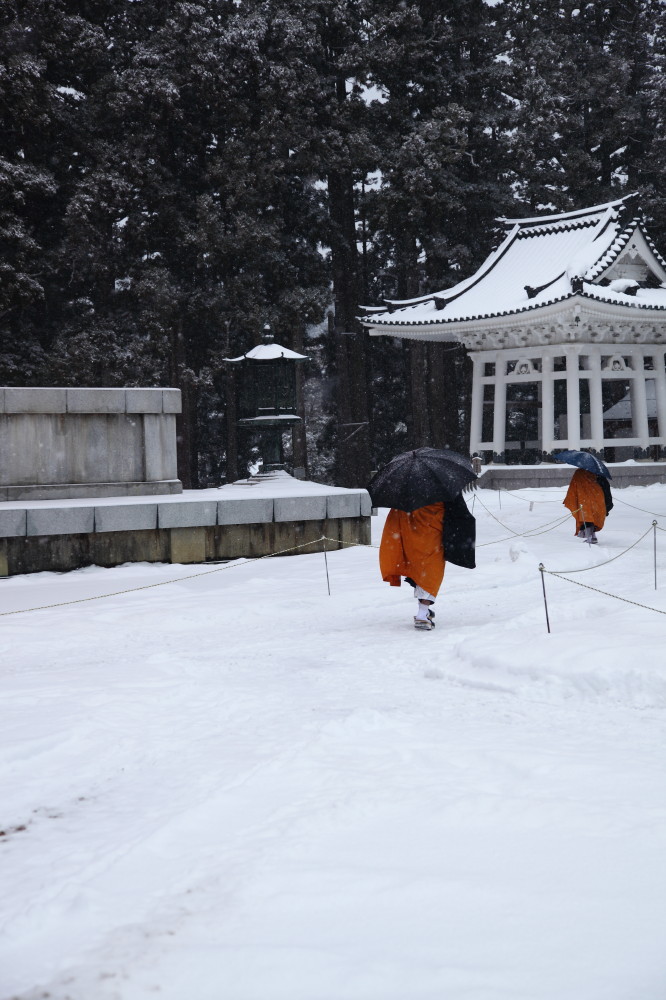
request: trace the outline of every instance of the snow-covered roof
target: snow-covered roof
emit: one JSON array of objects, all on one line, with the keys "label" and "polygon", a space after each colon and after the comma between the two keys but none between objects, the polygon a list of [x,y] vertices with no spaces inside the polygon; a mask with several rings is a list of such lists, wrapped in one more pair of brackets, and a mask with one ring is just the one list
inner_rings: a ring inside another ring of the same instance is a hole
[{"label": "snow-covered roof", "polygon": [[308,356],[300,354],[292,350],[282,346],[274,342],[260,344],[243,355],[233,358],[225,358],[224,360],[228,362],[239,362],[248,359],[253,360],[266,361],[275,360],[281,358],[296,360],[308,360]]},{"label": "snow-covered roof", "polygon": [[574,212],[523,219],[498,219],[507,229],[505,237],[474,275],[441,292],[409,300],[387,302],[384,309],[371,308],[361,322],[375,333],[381,333],[381,327],[418,326],[464,323],[495,317],[507,317],[564,301],[578,295],[588,299],[628,307],[634,314],[637,309],[666,310],[666,262],[659,254],[644,228],[640,211],[633,196]]}]

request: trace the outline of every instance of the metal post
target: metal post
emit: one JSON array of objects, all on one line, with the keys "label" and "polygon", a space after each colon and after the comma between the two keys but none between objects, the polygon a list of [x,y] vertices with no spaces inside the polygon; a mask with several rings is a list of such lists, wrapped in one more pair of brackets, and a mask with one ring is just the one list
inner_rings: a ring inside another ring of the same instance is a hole
[{"label": "metal post", "polygon": [[325,562],[326,574],[328,593],[329,596],[331,596],[330,583],[328,567],[327,560],[326,537],[323,537],[324,545],[323,549]]},{"label": "metal post", "polygon": [[653,549],[654,571],[654,589],[657,590],[657,540],[656,536],[657,528],[657,521],[653,520],[652,524],[653,528]]},{"label": "metal post", "polygon": [[542,585],[547,628],[548,633],[551,633],[549,618],[547,601],[545,583],[544,572],[545,568],[542,562],[539,566],[539,570],[541,574]]}]

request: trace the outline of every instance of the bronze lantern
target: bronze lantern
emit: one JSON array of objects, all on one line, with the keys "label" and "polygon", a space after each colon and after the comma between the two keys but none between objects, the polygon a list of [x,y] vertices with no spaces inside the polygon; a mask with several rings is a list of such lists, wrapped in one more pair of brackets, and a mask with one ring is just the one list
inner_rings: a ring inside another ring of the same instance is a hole
[{"label": "bronze lantern", "polygon": [[263,472],[284,470],[282,433],[302,422],[298,412],[296,365],[307,360],[308,356],[300,354],[275,342],[270,327],[266,325],[263,332],[262,343],[237,358],[226,358],[227,362],[238,366],[238,428],[258,431],[263,455]]}]

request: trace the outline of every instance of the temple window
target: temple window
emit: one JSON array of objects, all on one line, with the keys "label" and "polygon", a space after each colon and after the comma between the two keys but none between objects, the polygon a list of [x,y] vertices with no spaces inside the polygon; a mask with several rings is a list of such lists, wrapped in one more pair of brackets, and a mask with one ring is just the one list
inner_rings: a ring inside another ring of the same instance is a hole
[{"label": "temple window", "polygon": [[538,383],[532,382],[511,383],[507,388],[506,413],[506,442],[518,442],[521,448],[535,448],[539,446],[539,402]]},{"label": "temple window", "polygon": [[482,427],[481,436],[483,441],[492,441],[493,438],[495,385],[484,385],[482,417]]}]

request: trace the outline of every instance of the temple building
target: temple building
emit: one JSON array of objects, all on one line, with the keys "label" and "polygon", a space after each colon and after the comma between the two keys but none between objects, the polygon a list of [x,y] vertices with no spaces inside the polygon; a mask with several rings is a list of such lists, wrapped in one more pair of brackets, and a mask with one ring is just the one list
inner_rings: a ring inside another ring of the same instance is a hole
[{"label": "temple building", "polygon": [[522,219],[499,219],[507,230],[503,240],[474,275],[439,293],[368,309],[362,320],[370,335],[464,344],[474,365],[469,449],[497,462],[535,462],[561,449],[588,449],[602,454],[606,461],[619,462],[635,458],[666,459],[666,265],[646,231],[635,194],[609,203],[569,213]]}]

